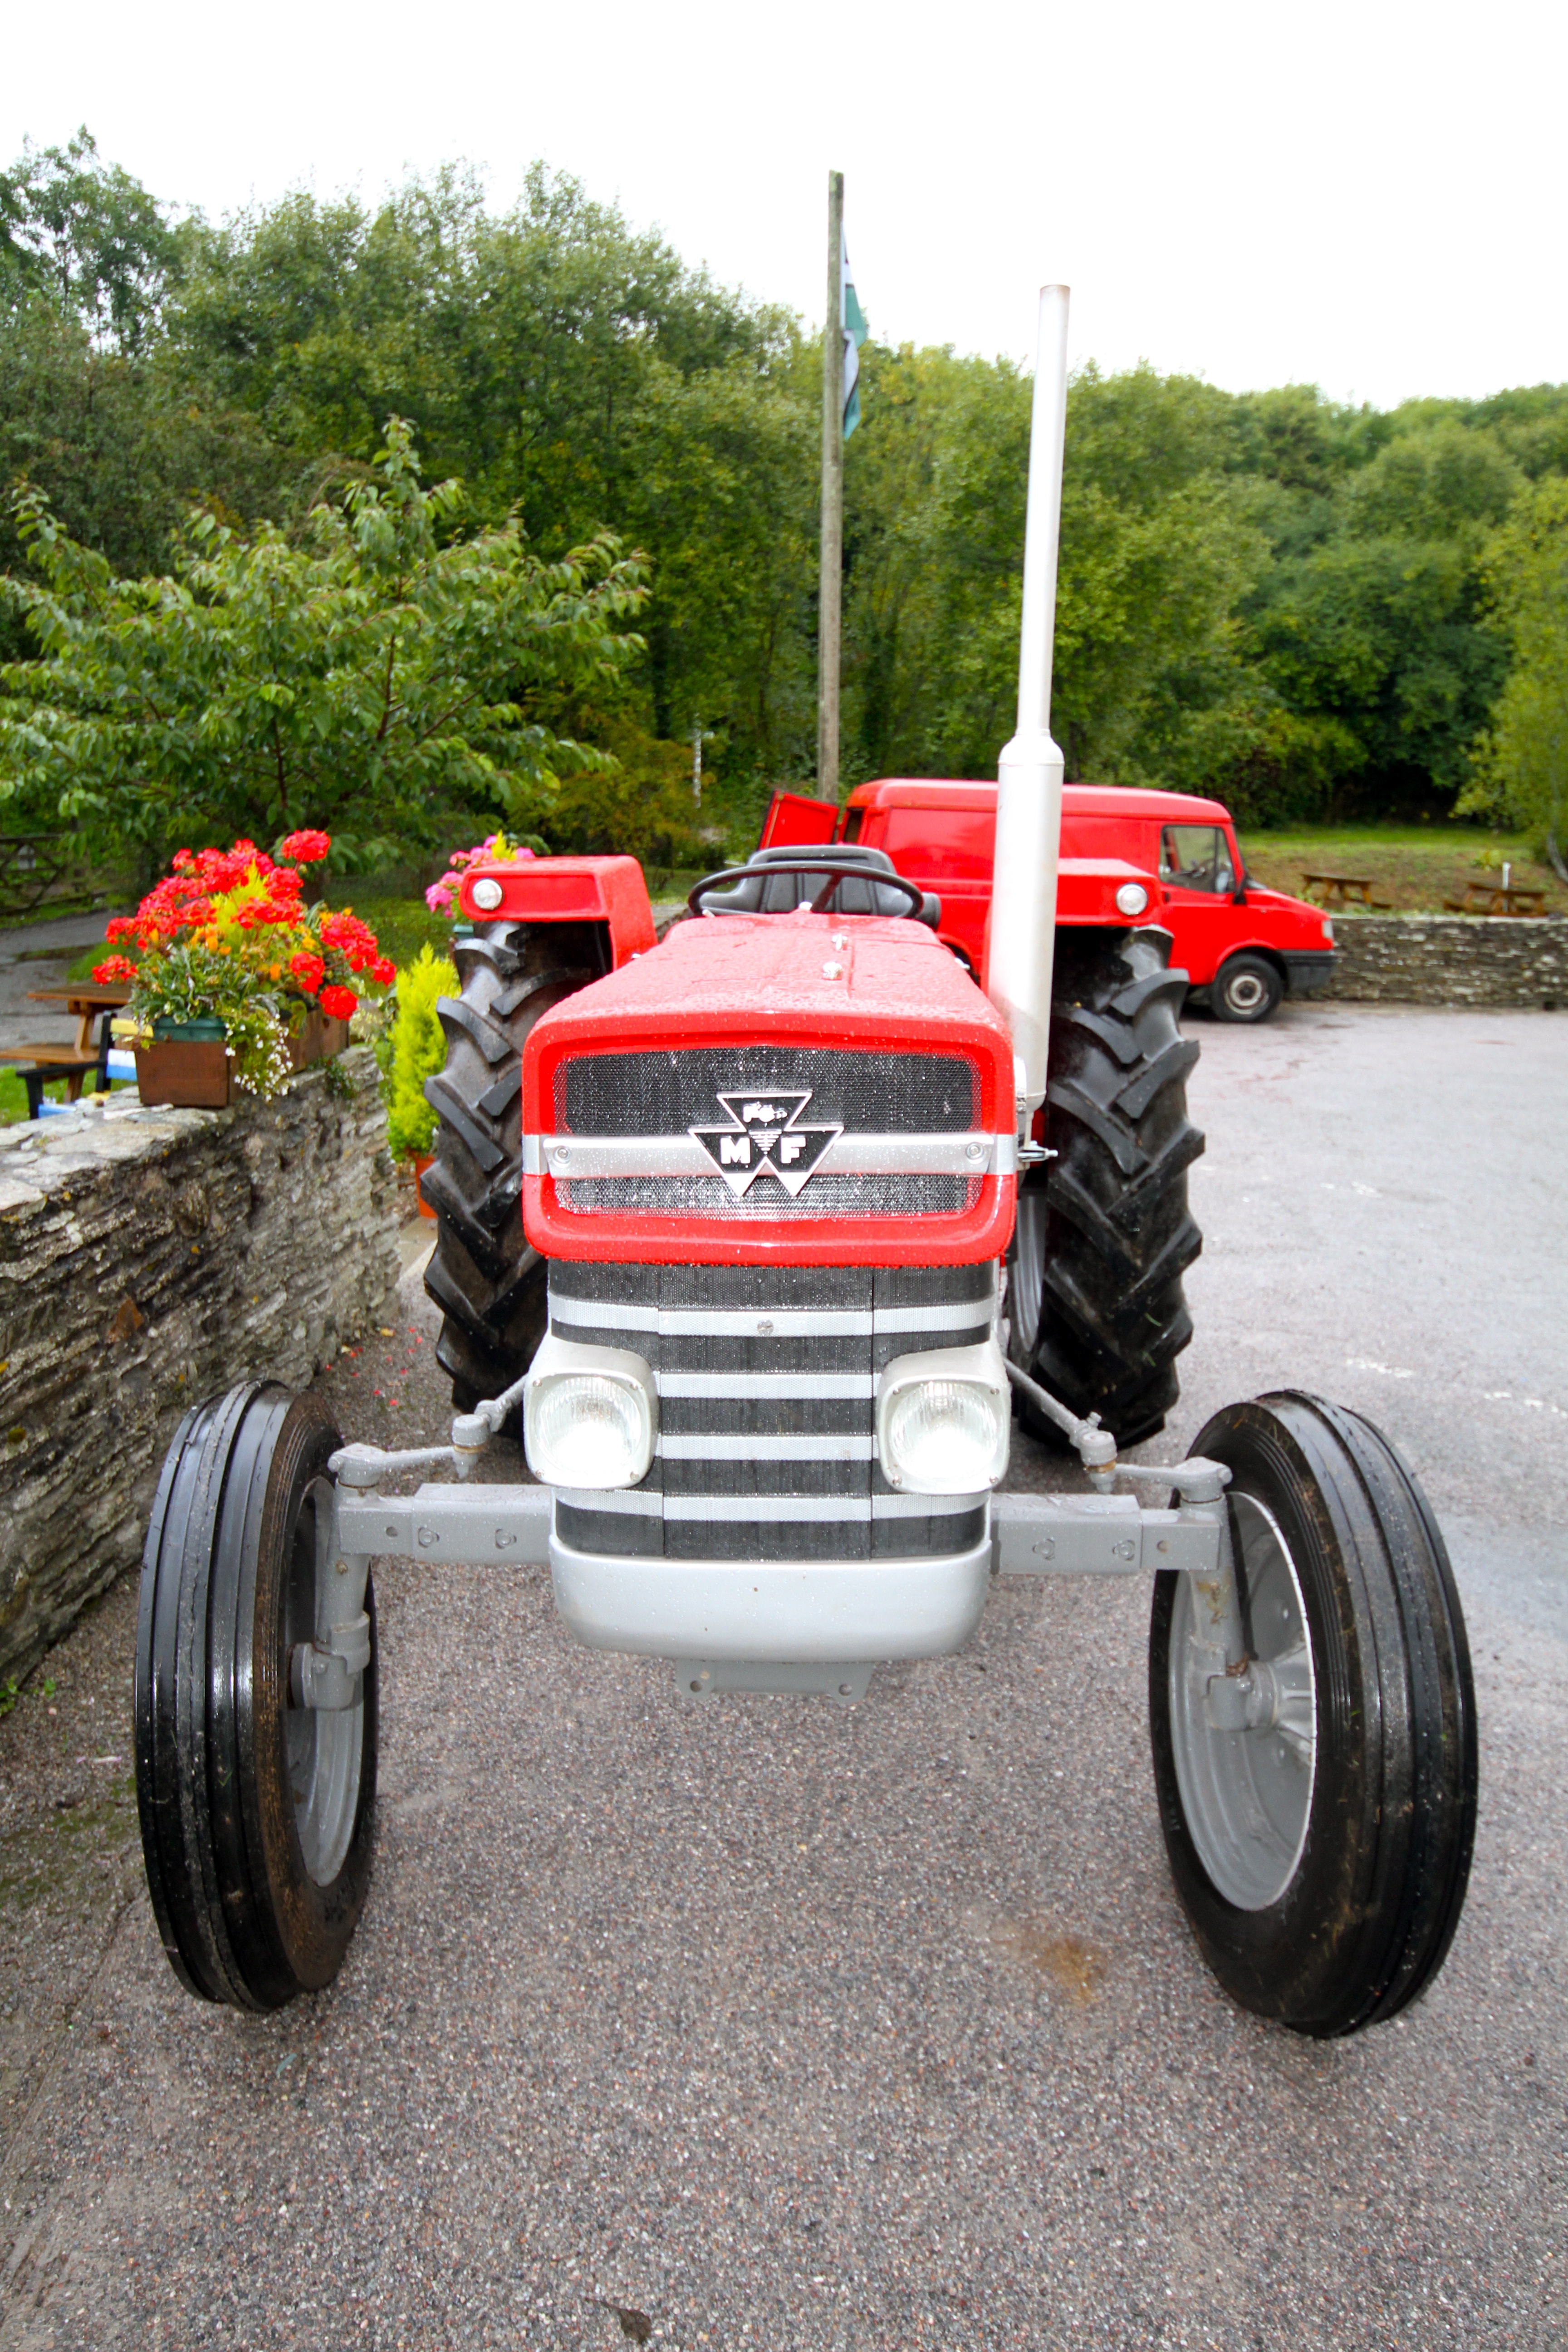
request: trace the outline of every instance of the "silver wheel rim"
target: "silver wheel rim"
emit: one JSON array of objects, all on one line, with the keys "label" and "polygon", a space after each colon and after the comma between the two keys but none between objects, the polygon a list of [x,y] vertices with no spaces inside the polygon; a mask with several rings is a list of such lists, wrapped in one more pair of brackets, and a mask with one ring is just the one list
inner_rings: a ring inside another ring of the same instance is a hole
[{"label": "silver wheel rim", "polygon": [[[288,1705],[286,1722],[286,1766],[294,1800],[296,1827],[306,1873],[317,1885],[330,1886],[341,1871],[352,1843],[359,1801],[364,1736],[363,1679],[353,1707],[333,1711]],[[284,1599],[284,1664],[297,1645],[317,1640],[325,1647],[331,1622],[332,1488],[327,1478],[316,1478],[307,1488],[295,1527]]]},{"label": "silver wheel rim", "polygon": [[1171,1623],[1169,1670],[1171,1727],[1174,1767],[1185,1823],[1204,1869],[1221,1895],[1242,1911],[1259,1911],[1280,1900],[1295,1874],[1306,1842],[1315,1779],[1316,1742],[1315,1678],[1300,1583],[1279,1526],[1263,1504],[1233,1487],[1230,1499],[1232,1529],[1244,1591],[1249,1601],[1258,1719],[1245,1729],[1217,1729],[1210,1713],[1209,1682],[1226,1675],[1225,1653],[1210,1640],[1188,1576],[1178,1580]]},{"label": "silver wheel rim", "polygon": [[1263,1003],[1267,992],[1262,980],[1254,972],[1247,971],[1237,975],[1226,984],[1226,1000],[1235,1010],[1243,1013],[1253,1013]]},{"label": "silver wheel rim", "polygon": [[1032,1371],[1038,1338],[1044,1279],[1047,1202],[1043,1188],[1036,1185],[1020,1186],[1016,1202],[1015,1237],[1005,1302],[1009,1326],[1009,1355],[1024,1370]]}]

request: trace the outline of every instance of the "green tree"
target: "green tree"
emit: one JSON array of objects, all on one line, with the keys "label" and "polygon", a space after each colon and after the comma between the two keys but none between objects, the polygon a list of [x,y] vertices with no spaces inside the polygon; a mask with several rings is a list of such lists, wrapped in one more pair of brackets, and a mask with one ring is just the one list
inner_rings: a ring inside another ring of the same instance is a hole
[{"label": "green tree", "polygon": [[1458,803],[1461,810],[1500,816],[1538,832],[1558,875],[1568,883],[1563,831],[1568,809],[1568,480],[1553,477],[1524,493],[1487,546],[1482,571],[1497,627],[1511,657],[1488,730],[1477,746],[1472,781]]},{"label": "green tree", "polygon": [[68,538],[36,495],[20,498],[21,527],[42,579],[4,583],[41,656],[0,667],[0,796],[150,845],[204,830],[270,835],[302,824],[425,840],[436,810],[495,807],[519,830],[546,819],[564,774],[612,767],[610,755],[557,734],[551,720],[569,697],[612,687],[639,650],[624,625],[644,598],[639,567],[603,536],[549,562],[531,552],[515,517],[465,537],[455,530],[460,486],[421,487],[410,431],[395,418],[369,478],[312,510],[298,542],[272,525],[247,535],[197,511],[173,575],[120,581],[101,556]]},{"label": "green tree", "polygon": [[100,159],[94,141],[84,125],[65,148],[25,149],[22,157],[0,181],[0,247],[14,292],[31,287],[44,293],[63,316],[78,319],[98,345],[131,355],[142,347],[154,329],[165,292],[179,270],[182,240],[165,218],[165,209],[132,175]]}]

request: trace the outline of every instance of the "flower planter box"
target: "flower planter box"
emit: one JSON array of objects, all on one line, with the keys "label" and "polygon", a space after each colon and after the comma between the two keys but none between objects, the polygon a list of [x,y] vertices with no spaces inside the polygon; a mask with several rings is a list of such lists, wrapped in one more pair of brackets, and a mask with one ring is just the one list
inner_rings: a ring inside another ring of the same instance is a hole
[{"label": "flower planter box", "polygon": [[221,1022],[205,1019],[181,1024],[156,1022],[153,1044],[136,1048],[135,1056],[139,1097],[144,1106],[168,1107],[226,1108],[234,1097],[233,1065],[228,1056]]},{"label": "flower planter box", "polygon": [[[203,1020],[185,1024],[157,1024],[153,1045],[137,1048],[135,1056],[139,1096],[143,1106],[153,1107],[226,1108],[235,1099],[238,1090],[220,1022]],[[311,1012],[302,1030],[289,1038],[289,1060],[297,1070],[342,1053],[350,1042],[349,1024]]]},{"label": "flower planter box", "polygon": [[302,1030],[289,1038],[289,1049],[291,1064],[297,1069],[336,1055],[345,1051],[350,1042],[350,1024],[345,1021],[328,1017],[313,1010],[309,1015]]},{"label": "flower planter box", "polygon": [[136,1048],[135,1058],[139,1097],[143,1106],[224,1108],[234,1098],[233,1066],[224,1043],[159,1039],[150,1046]]}]

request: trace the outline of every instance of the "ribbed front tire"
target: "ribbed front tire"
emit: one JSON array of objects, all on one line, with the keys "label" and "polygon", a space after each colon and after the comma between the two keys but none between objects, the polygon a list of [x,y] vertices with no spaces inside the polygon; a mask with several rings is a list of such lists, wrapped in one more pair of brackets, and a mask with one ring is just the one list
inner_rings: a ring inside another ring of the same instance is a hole
[{"label": "ribbed front tire", "polygon": [[[1193,1336],[1181,1278],[1202,1247],[1187,1202],[1187,1171],[1205,1141],[1186,1116],[1185,1081],[1200,1050],[1176,1025],[1187,977],[1169,968],[1170,935],[1155,929],[1123,934],[1062,929],[1057,935],[1045,1139],[1056,1156],[1023,1183],[1008,1269],[1009,1352],[1034,1379],[1080,1415],[1097,1412],[1124,1448],[1157,1433],[1180,1393],[1174,1360]],[[1056,1431],[1026,1410],[1026,1426],[1058,1445]]]},{"label": "ribbed front tire", "polygon": [[1288,1391],[1223,1409],[1198,1435],[1193,1451],[1229,1467],[1228,1502],[1250,1675],[1264,1681],[1263,1703],[1240,1722],[1234,1707],[1216,1709],[1231,1674],[1193,1579],[1168,1573],[1156,1579],[1150,1646],[1151,1731],[1162,1823],[1175,1887],[1209,1967],[1238,2004],[1313,2037],[1338,2037],[1393,2017],[1418,1998],[1441,1969],[1463,1906],[1474,1841],[1479,1776],[1475,1700],[1462,1611],[1442,1535],[1416,1481],[1389,1440],[1356,1412]]},{"label": "ribbed front tire", "polygon": [[523,1238],[521,1206],[521,1063],[525,1038],[540,1016],[595,975],[567,960],[577,935],[563,940],[560,928],[515,926],[457,939],[453,951],[463,986],[458,999],[442,998],[437,1009],[448,1044],[444,1070],[426,1083],[426,1097],[440,1115],[435,1160],[423,1177],[423,1194],[438,1217],[438,1235],[424,1284],[444,1317],[436,1356],[452,1381],[453,1402],[460,1412],[501,1392],[525,1370],[546,1328],[546,1265]]}]

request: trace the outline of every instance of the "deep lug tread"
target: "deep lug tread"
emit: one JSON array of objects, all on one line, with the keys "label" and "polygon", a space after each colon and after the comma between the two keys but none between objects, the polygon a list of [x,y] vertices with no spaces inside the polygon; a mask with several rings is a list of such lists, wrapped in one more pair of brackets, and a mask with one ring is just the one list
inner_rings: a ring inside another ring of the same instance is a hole
[{"label": "deep lug tread", "polygon": [[505,1028],[484,1016],[471,1004],[447,997],[438,998],[436,1009],[437,1016],[449,1037],[453,1027],[462,1028],[471,1038],[492,1067],[510,1055],[513,1048]]},{"label": "deep lug tread", "polygon": [[578,944],[553,926],[510,926],[500,933],[468,935],[455,942],[454,954],[463,984],[460,999],[443,999],[438,1008],[448,1042],[446,1066],[426,1087],[426,1096],[440,1115],[435,1160],[422,1181],[426,1199],[437,1213],[437,1242],[426,1275],[426,1288],[445,1318],[436,1358],[452,1381],[454,1403],[460,1411],[503,1391],[527,1366],[546,1326],[545,1265],[523,1237],[521,1212],[521,1052],[527,1034],[544,1012],[594,977],[589,969],[562,961],[562,948],[574,955]]},{"label": "deep lug tread", "polygon": [[506,1153],[478,1120],[471,1117],[461,1097],[444,1074],[426,1079],[424,1089],[426,1099],[457,1132],[487,1176],[502,1166]]},{"label": "deep lug tread", "polygon": [[[1187,983],[1168,968],[1169,935],[1147,929],[1131,934],[1060,933],[1057,944],[1058,970],[1047,1089],[1047,1139],[1057,1156],[1032,1182],[1045,1191],[1047,1204],[1038,1318],[1032,1360],[1018,1360],[1040,1383],[1082,1415],[1097,1412],[1124,1447],[1157,1433],[1179,1392],[1173,1360],[1193,1336],[1181,1278],[1201,1250],[1201,1237],[1187,1207],[1186,1170],[1205,1147],[1185,1113],[1185,1081],[1199,1048],[1181,1036],[1174,1019]],[[1053,1443],[1061,1441],[1025,1409],[1026,1425]],[[1034,1318],[1020,1311],[1016,1328],[1026,1329]]]}]

